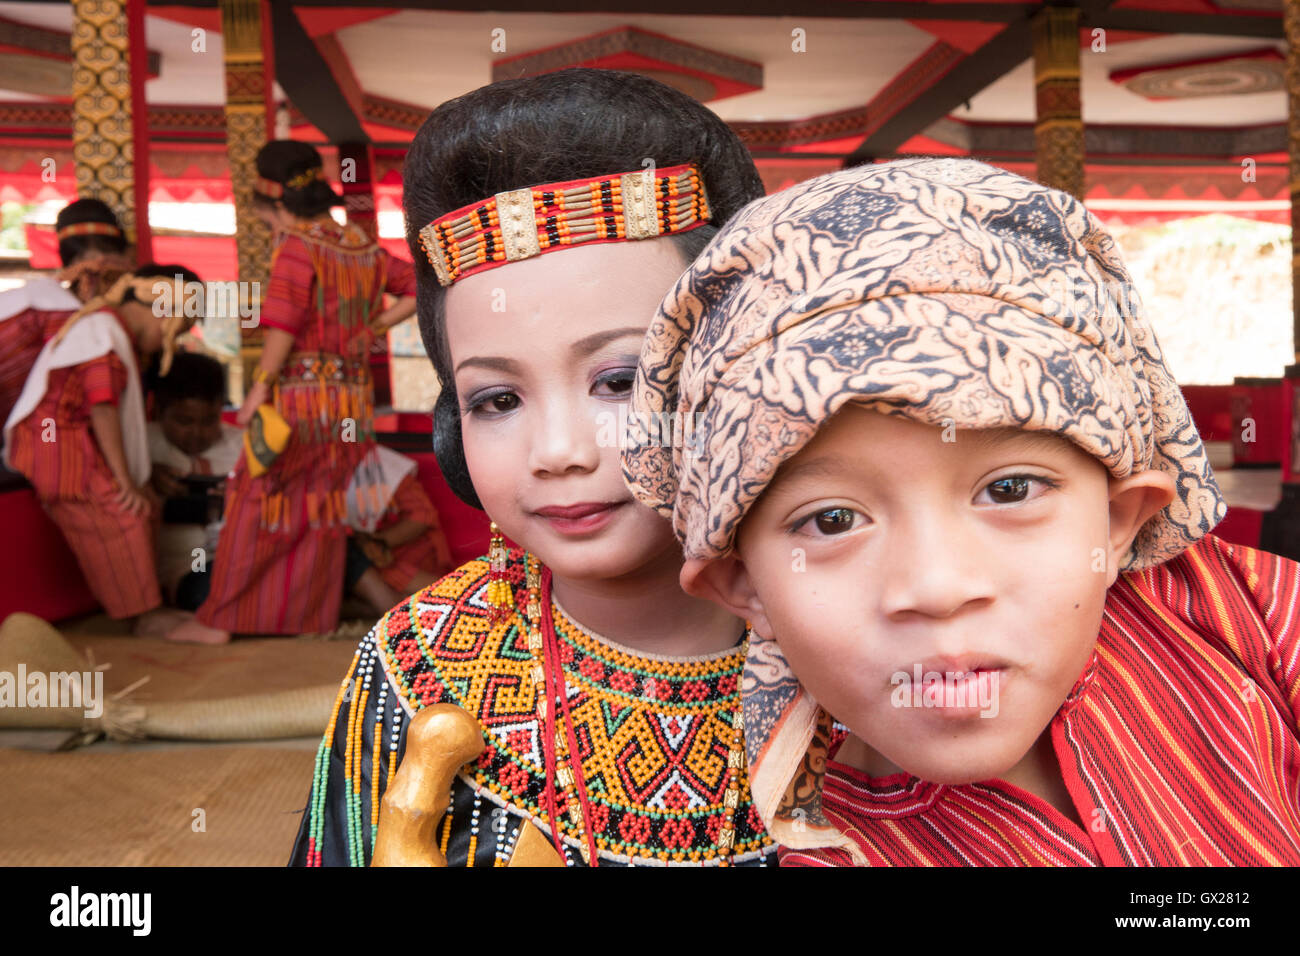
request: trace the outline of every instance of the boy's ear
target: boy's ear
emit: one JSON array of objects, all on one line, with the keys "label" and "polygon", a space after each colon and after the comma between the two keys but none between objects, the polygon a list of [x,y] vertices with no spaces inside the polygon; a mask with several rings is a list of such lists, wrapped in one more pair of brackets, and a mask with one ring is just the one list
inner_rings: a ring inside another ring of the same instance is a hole
[{"label": "boy's ear", "polygon": [[1109,558],[1108,564],[1109,582],[1113,584],[1118,574],[1119,566],[1142,526],[1172,501],[1175,494],[1174,480],[1166,473],[1156,469],[1149,469],[1123,479],[1111,479],[1109,483]]},{"label": "boy's ear", "polygon": [[730,555],[719,559],[687,559],[680,573],[679,582],[683,590],[692,596],[708,600],[725,608],[746,621],[760,636],[771,637],[771,631],[763,607],[744,564],[737,556]]}]

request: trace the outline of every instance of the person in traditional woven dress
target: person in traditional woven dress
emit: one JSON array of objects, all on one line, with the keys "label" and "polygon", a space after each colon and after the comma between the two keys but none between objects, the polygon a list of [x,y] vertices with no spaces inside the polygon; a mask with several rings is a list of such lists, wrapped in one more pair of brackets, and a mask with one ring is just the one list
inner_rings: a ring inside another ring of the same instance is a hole
[{"label": "person in traditional woven dress", "polygon": [[[275,140],[259,151],[254,195],[264,219],[278,231],[270,278],[259,308],[265,348],[237,421],[246,427],[261,405],[271,404],[291,428],[287,446],[262,476],[254,477],[243,458],[227,483],[224,524],[212,570],[211,592],[192,620],[168,634],[170,640],[222,644],[234,633],[293,634],[330,631],[338,624],[348,529],[345,492],[355,473],[374,457],[373,391],[368,362],[373,336],[414,313],[415,279],[410,264],[389,255],[357,224],[337,225],[329,210],[343,201],[324,179],[319,153],[310,144]],[[378,508],[377,476],[362,480],[366,508]],[[400,297],[387,310],[381,309],[384,292]]]},{"label": "person in traditional woven dress", "polygon": [[681,552],[667,524],[632,500],[617,469],[628,389],[654,305],[721,224],[763,190],[746,148],[717,116],[684,94],[643,76],[578,68],[486,86],[438,107],[415,136],[404,171],[408,240],[418,256],[421,331],[443,386],[435,408],[435,451],[452,489],[499,525],[487,558],[470,561],[390,610],[360,645],[318,754],[313,786],[291,861],[297,865],[367,865],[372,858],[381,802],[406,751],[408,721],[431,703],[452,703],[467,711],[483,729],[485,750],[459,771],[435,840],[451,866],[504,866],[534,826],[559,859],[573,865],[765,865],[775,858],[748,796],[738,684],[746,634],[743,620],[680,591]]},{"label": "person in traditional woven dress", "polygon": [[348,489],[349,524],[354,533],[349,539],[345,578],[349,590],[368,602],[381,615],[405,597],[430,585],[454,567],[436,508],[418,479],[416,460],[379,445],[377,452],[380,492],[379,511],[361,509],[367,473],[357,474]]},{"label": "person in traditional woven dress", "polygon": [[625,450],[625,476],[640,500],[671,519],[687,554],[682,586],[752,621],[744,687],[748,756],[756,803],[787,865],[1300,865],[1300,564],[1210,535],[1226,510],[1203,447],[1112,238],[1077,198],[970,159],[912,159],[850,169],[810,180],[752,205],[731,221],[662,302],[639,367],[632,411],[647,416],[669,411],[700,420],[697,457],[645,444]]},{"label": "person in traditional woven dress", "polygon": [[177,265],[150,265],[120,277],[106,297],[96,297],[68,317],[43,346],[5,424],[5,464],[27,477],[47,513],[63,533],[94,596],[113,619],[131,619],[136,635],[159,636],[188,616],[163,607],[155,567],[154,540],[160,502],[147,485],[150,472],[140,368],[149,368],[158,355],[173,348],[176,334],[192,325],[195,316],[183,316],[184,297],[169,295],[173,312],[154,299],[178,277],[182,283],[199,283],[197,275]]},{"label": "person in traditional woven dress", "polygon": [[0,421],[7,419],[45,342],[56,333],[64,321],[83,304],[99,292],[106,277],[114,278],[129,269],[126,238],[112,210],[102,201],[88,198],[74,201],[59,211],[55,225],[59,253],[70,288],[51,278],[38,277],[0,293]]}]

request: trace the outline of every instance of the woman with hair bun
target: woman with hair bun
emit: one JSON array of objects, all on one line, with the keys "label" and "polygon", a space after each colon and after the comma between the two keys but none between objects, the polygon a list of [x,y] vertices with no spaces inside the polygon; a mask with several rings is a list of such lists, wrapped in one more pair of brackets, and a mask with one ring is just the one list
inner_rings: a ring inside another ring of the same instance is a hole
[{"label": "woman with hair bun", "polygon": [[[260,217],[277,232],[269,282],[261,301],[260,323],[264,330],[263,354],[237,420],[245,427],[269,404],[289,426],[288,446],[256,477],[243,457],[227,484],[224,523],[212,572],[211,593],[192,619],[168,634],[170,640],[222,644],[234,633],[289,634],[330,631],[338,624],[348,527],[345,493],[354,474],[373,454],[373,389],[368,366],[373,336],[414,313],[415,278],[410,265],[385,253],[358,225],[337,225],[329,211],[343,201],[324,179],[320,154],[309,144],[286,140],[269,142],[258,153],[254,199]],[[400,296],[396,304],[381,311],[383,293]],[[375,482],[379,471],[361,468]]]},{"label": "woman with hair bun", "polygon": [[[421,773],[410,719],[430,704],[456,704],[484,731],[484,751],[458,771],[435,841],[419,848],[456,866],[503,866],[539,843],[556,864],[754,866],[774,862],[771,845],[748,796],[738,681],[744,652],[744,622],[680,591],[681,551],[667,522],[632,500],[618,466],[628,399],[645,334],[661,298],[724,222],[764,190],[748,151],[723,120],[691,97],[647,77],[617,71],[574,69],[488,85],[437,107],[416,135],[403,169],[407,237],[417,264],[421,334],[443,387],[435,409],[435,450],[446,480],[464,500],[487,511],[495,525],[488,556],[467,563],[390,610],[361,644],[318,755],[313,788],[292,860],[299,865],[367,865],[374,856],[381,795],[416,791],[393,773]],[[407,819],[427,820],[425,807],[386,812],[387,832]]]}]

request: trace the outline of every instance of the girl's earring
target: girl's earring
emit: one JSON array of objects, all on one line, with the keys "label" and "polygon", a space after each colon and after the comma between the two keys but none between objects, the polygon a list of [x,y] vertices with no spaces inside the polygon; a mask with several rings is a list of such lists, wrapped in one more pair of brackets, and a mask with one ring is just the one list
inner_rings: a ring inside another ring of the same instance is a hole
[{"label": "girl's earring", "polygon": [[490,523],[489,561],[490,569],[487,596],[487,602],[490,608],[489,617],[490,623],[494,625],[505,621],[514,607],[512,591],[506,572],[508,553],[503,535],[498,525],[494,521]]}]

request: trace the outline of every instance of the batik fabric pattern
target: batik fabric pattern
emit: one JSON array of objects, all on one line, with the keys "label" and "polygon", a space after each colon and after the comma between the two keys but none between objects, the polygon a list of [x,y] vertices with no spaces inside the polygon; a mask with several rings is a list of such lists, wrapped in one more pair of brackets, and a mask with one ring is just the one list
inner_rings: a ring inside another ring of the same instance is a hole
[{"label": "batik fabric pattern", "polygon": [[672,520],[689,558],[712,558],[730,552],[739,523],[784,461],[797,454],[837,410],[849,402],[933,426],[978,429],[1007,427],[1058,433],[1101,462],[1118,479],[1153,467],[1171,475],[1178,491],[1173,502],[1143,527],[1123,563],[1125,569],[1147,567],[1172,557],[1213,527],[1226,511],[1188,408],[1170,372],[1112,237],[1079,200],[1011,173],[967,159],[916,159],[857,167],[812,179],[752,203],[730,220],[668,294],[646,334],[628,420],[690,424],[689,441],[637,441],[623,453],[625,478],[638,499]]},{"label": "batik fabric pattern", "polygon": [[[825,777],[808,773],[796,779],[791,790],[821,794],[816,810],[839,832],[850,837],[861,862],[871,865],[1183,866],[1300,865],[1300,565],[1274,555],[1222,542],[1211,534],[1163,566],[1122,574],[1109,591],[1095,653],[1049,727],[1054,748],[1083,829],[1043,800],[1001,780],[945,787],[902,774],[876,779],[816,755]],[[782,849],[782,865],[851,866],[855,857],[846,847]]]},{"label": "batik fabric pattern", "polygon": [[[205,625],[239,633],[286,634],[326,632],[336,627],[342,596],[347,529],[346,491],[355,473],[364,477],[374,449],[373,392],[369,363],[373,316],[378,313],[384,291],[399,295],[414,294],[414,272],[408,264],[389,256],[358,228],[328,222],[285,234],[275,252],[269,284],[261,306],[260,323],[294,335],[293,351],[283,366],[271,401],[292,428],[289,444],[264,476],[253,478],[242,457],[226,487],[225,519],[212,572],[212,591],[196,615]],[[371,486],[369,496],[378,509],[379,490]]]},{"label": "batik fabric pattern", "polygon": [[[462,769],[453,786],[451,808],[438,831],[440,844],[451,865],[505,865],[522,821],[531,821],[549,836],[545,791],[543,756],[525,627],[518,616],[493,626],[485,600],[490,566],[485,558],[464,565],[388,613],[362,643],[343,686],[338,713],[321,744],[314,786],[292,861],[300,865],[366,865],[371,858],[380,802],[404,751],[406,723],[420,708],[443,701],[457,704],[479,720],[488,742],[482,756]],[[742,648],[704,657],[662,658],[619,647],[582,628],[556,607],[553,614],[596,839],[599,865],[712,865],[724,816],[728,756],[739,699]],[[732,860],[737,865],[773,865],[775,852],[751,803],[747,779],[742,779]],[[508,566],[517,608],[525,604],[522,552],[513,551]],[[582,865],[577,838],[566,815],[560,828],[568,864]]]}]

